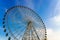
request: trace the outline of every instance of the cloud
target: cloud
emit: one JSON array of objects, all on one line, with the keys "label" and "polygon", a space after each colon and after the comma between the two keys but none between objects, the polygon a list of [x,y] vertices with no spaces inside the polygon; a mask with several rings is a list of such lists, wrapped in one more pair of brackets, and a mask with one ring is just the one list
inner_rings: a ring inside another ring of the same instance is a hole
[{"label": "cloud", "polygon": [[[24,5],[33,9],[34,9],[34,5],[33,0],[22,0],[24,1],[19,0],[15,0],[17,6],[18,5],[23,5],[24,7]],[[24,2],[26,3],[23,3]]]},{"label": "cloud", "polygon": [[[47,18],[45,22],[46,22],[47,27],[57,27],[55,28],[60,27],[60,0],[54,0],[57,1],[56,3],[52,2],[56,5],[54,5],[54,9],[52,8],[51,10],[53,11],[51,12],[50,13],[49,16],[51,17],[48,18]],[[50,14],[52,15],[50,16]]]},{"label": "cloud", "polygon": [[48,35],[47,39],[50,40],[60,40],[60,31],[55,31],[52,29],[47,29],[47,37]]},{"label": "cloud", "polygon": [[34,4],[32,0],[25,0],[26,6],[31,7],[33,10],[34,8]]},{"label": "cloud", "polygon": [[58,16],[54,16],[48,19],[50,20],[48,20],[50,23],[51,24],[59,27],[60,25],[60,15],[56,15]]},{"label": "cloud", "polygon": [[60,0],[58,0],[57,4],[56,5],[54,10],[54,14],[59,14],[60,16]]},{"label": "cloud", "polygon": [[50,40],[60,40],[60,0],[57,0],[57,2],[54,8],[54,10],[51,10],[54,12],[52,14],[53,16],[49,18],[45,21],[46,23],[47,28],[48,26],[47,31],[47,39]]}]

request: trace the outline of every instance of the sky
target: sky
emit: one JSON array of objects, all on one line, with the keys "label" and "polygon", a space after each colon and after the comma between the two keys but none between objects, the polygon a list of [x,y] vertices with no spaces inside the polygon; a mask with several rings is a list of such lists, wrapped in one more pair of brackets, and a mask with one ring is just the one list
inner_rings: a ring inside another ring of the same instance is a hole
[{"label": "sky", "polygon": [[50,40],[60,40],[59,36],[60,38],[60,0],[0,0],[0,40],[6,40],[8,38],[5,37],[5,33],[3,32],[2,23],[2,19],[5,12],[11,7],[18,5],[26,6],[34,10],[42,19],[47,29],[47,39]]}]

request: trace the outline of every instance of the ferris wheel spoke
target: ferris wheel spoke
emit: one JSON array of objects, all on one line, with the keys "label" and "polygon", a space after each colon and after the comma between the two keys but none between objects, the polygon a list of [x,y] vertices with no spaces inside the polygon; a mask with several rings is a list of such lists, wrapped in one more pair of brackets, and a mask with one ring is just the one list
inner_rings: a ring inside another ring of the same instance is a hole
[{"label": "ferris wheel spoke", "polygon": [[20,26],[23,26],[21,25],[26,26],[25,24],[19,23],[11,23],[13,24],[10,24],[14,26],[12,27],[16,27],[13,25],[18,25],[17,24]]},{"label": "ferris wheel spoke", "polygon": [[[23,37],[23,35],[20,35],[19,36],[19,40],[21,36]],[[22,32],[24,34],[25,30]]]},{"label": "ferris wheel spoke", "polygon": [[21,37],[24,32],[26,28],[25,27],[23,32],[21,29],[21,33],[19,30],[19,33],[15,36],[18,37],[19,35],[19,39]]},{"label": "ferris wheel spoke", "polygon": [[[25,27],[26,25],[23,27],[21,26],[20,28],[20,26],[16,28],[13,24],[12,30],[13,28],[14,30],[13,34],[15,31],[15,33],[19,30]],[[18,28],[18,29],[17,30],[17,28]]]},{"label": "ferris wheel spoke", "polygon": [[21,28],[15,29],[16,30],[12,33],[14,34],[18,32],[20,31],[18,30],[21,30],[26,27],[21,27],[23,28],[19,27]]},{"label": "ferris wheel spoke", "polygon": [[17,36],[24,31],[20,31],[15,35]]}]

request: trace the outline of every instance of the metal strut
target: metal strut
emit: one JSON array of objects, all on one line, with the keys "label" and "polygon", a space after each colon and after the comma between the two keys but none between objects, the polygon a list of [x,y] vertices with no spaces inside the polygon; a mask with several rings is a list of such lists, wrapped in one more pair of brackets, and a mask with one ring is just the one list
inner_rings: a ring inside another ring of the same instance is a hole
[{"label": "metal strut", "polygon": [[40,40],[39,36],[38,36],[34,27],[33,26],[34,30],[34,31],[38,39],[39,40]]},{"label": "metal strut", "polygon": [[22,40],[40,40],[37,34],[35,29],[32,25],[32,23],[33,22],[29,21],[27,27],[27,28],[22,38]]}]

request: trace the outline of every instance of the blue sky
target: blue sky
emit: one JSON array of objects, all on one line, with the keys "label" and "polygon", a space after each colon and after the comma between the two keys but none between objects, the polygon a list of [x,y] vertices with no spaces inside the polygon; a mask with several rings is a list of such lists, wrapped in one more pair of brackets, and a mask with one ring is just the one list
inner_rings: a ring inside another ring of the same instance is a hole
[{"label": "blue sky", "polygon": [[47,28],[48,40],[60,40],[59,36],[60,37],[59,35],[60,31],[60,0],[0,0],[0,39],[3,40],[4,40],[4,37],[6,40],[5,35],[3,31],[2,24],[2,20],[3,16],[6,11],[7,10],[11,7],[13,6],[20,5],[26,6],[34,10],[42,19],[45,24],[45,25]]}]

